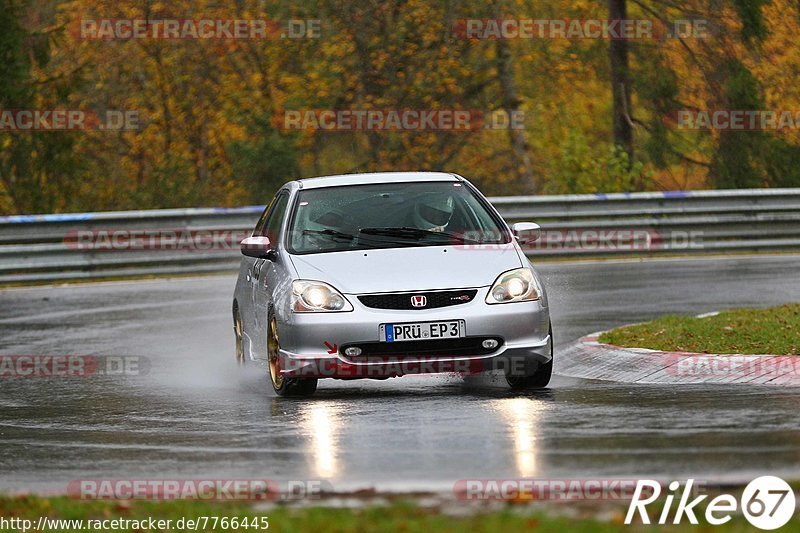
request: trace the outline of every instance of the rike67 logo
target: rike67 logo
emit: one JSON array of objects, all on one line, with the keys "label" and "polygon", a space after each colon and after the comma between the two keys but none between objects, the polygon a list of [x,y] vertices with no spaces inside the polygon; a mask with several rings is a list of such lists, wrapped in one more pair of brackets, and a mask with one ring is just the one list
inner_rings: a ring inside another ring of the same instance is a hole
[{"label": "rike67 logo", "polygon": [[[751,481],[745,488],[739,500],[728,494],[721,494],[705,503],[704,516],[706,522],[713,525],[721,525],[730,521],[734,513],[741,512],[752,526],[764,530],[773,530],[783,526],[791,519],[795,511],[795,495],[791,487],[782,479],[774,476],[762,476]],[[697,508],[709,495],[702,494],[691,500],[694,480],[689,478],[682,489],[678,481],[671,482],[656,523],[663,525],[670,523],[679,525],[685,519],[696,526],[699,522],[697,516],[701,512]],[[643,524],[651,524],[651,518],[646,507],[658,501],[662,494],[661,484],[652,480],[639,480],[625,519],[625,524],[631,524],[637,513]],[[677,498],[678,502],[673,515],[673,503]]]}]

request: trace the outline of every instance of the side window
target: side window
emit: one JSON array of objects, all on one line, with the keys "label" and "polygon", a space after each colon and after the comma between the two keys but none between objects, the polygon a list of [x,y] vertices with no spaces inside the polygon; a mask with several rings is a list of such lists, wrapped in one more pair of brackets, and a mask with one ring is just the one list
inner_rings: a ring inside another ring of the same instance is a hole
[{"label": "side window", "polygon": [[273,207],[276,203],[277,195],[264,210],[261,215],[251,235],[252,236],[258,236],[262,235],[266,222],[267,218]]},{"label": "side window", "polygon": [[275,199],[272,207],[266,220],[266,224],[262,229],[260,235],[268,237],[272,243],[277,244],[281,227],[286,213],[288,202],[288,194],[284,193],[280,193]]}]

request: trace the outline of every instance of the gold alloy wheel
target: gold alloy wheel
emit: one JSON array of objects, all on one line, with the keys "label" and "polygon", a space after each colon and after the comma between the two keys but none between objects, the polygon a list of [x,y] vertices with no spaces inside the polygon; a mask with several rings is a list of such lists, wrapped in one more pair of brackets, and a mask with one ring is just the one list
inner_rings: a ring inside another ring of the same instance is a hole
[{"label": "gold alloy wheel", "polygon": [[279,360],[280,356],[279,352],[280,348],[276,321],[274,317],[269,321],[268,344],[268,359],[270,375],[274,388],[278,389],[282,386],[284,378],[280,373],[280,369]]},{"label": "gold alloy wheel", "polygon": [[235,316],[234,324],[234,328],[236,348],[236,360],[239,365],[243,365],[245,362],[243,346],[243,335],[240,315],[237,308]]}]

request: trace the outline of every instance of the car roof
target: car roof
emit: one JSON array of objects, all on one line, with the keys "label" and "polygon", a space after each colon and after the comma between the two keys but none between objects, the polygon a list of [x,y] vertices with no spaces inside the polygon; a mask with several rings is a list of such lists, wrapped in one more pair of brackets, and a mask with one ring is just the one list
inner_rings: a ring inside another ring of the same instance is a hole
[{"label": "car roof", "polygon": [[441,172],[380,172],[378,173],[364,173],[337,175],[298,179],[297,182],[302,189],[320,188],[337,186],[386,183],[404,183],[411,182],[440,181],[444,182],[461,181],[461,178],[454,174]]}]

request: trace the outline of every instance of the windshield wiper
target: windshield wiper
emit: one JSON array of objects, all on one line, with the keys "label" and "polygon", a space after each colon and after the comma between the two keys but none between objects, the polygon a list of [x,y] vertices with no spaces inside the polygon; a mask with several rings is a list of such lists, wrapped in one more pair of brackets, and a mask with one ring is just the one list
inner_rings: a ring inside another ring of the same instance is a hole
[{"label": "windshield wiper", "polygon": [[331,229],[319,230],[306,229],[301,232],[305,235],[321,235],[330,237],[340,239],[351,241],[357,238],[353,235],[335,230]]},{"label": "windshield wiper", "polygon": [[481,242],[476,240],[467,238],[464,235],[451,232],[441,231],[435,231],[412,227],[369,227],[359,229],[360,233],[376,235],[380,235],[415,238],[420,239],[424,237],[431,236],[444,237],[450,239],[456,239],[462,242],[467,242],[475,244],[479,244]]}]

